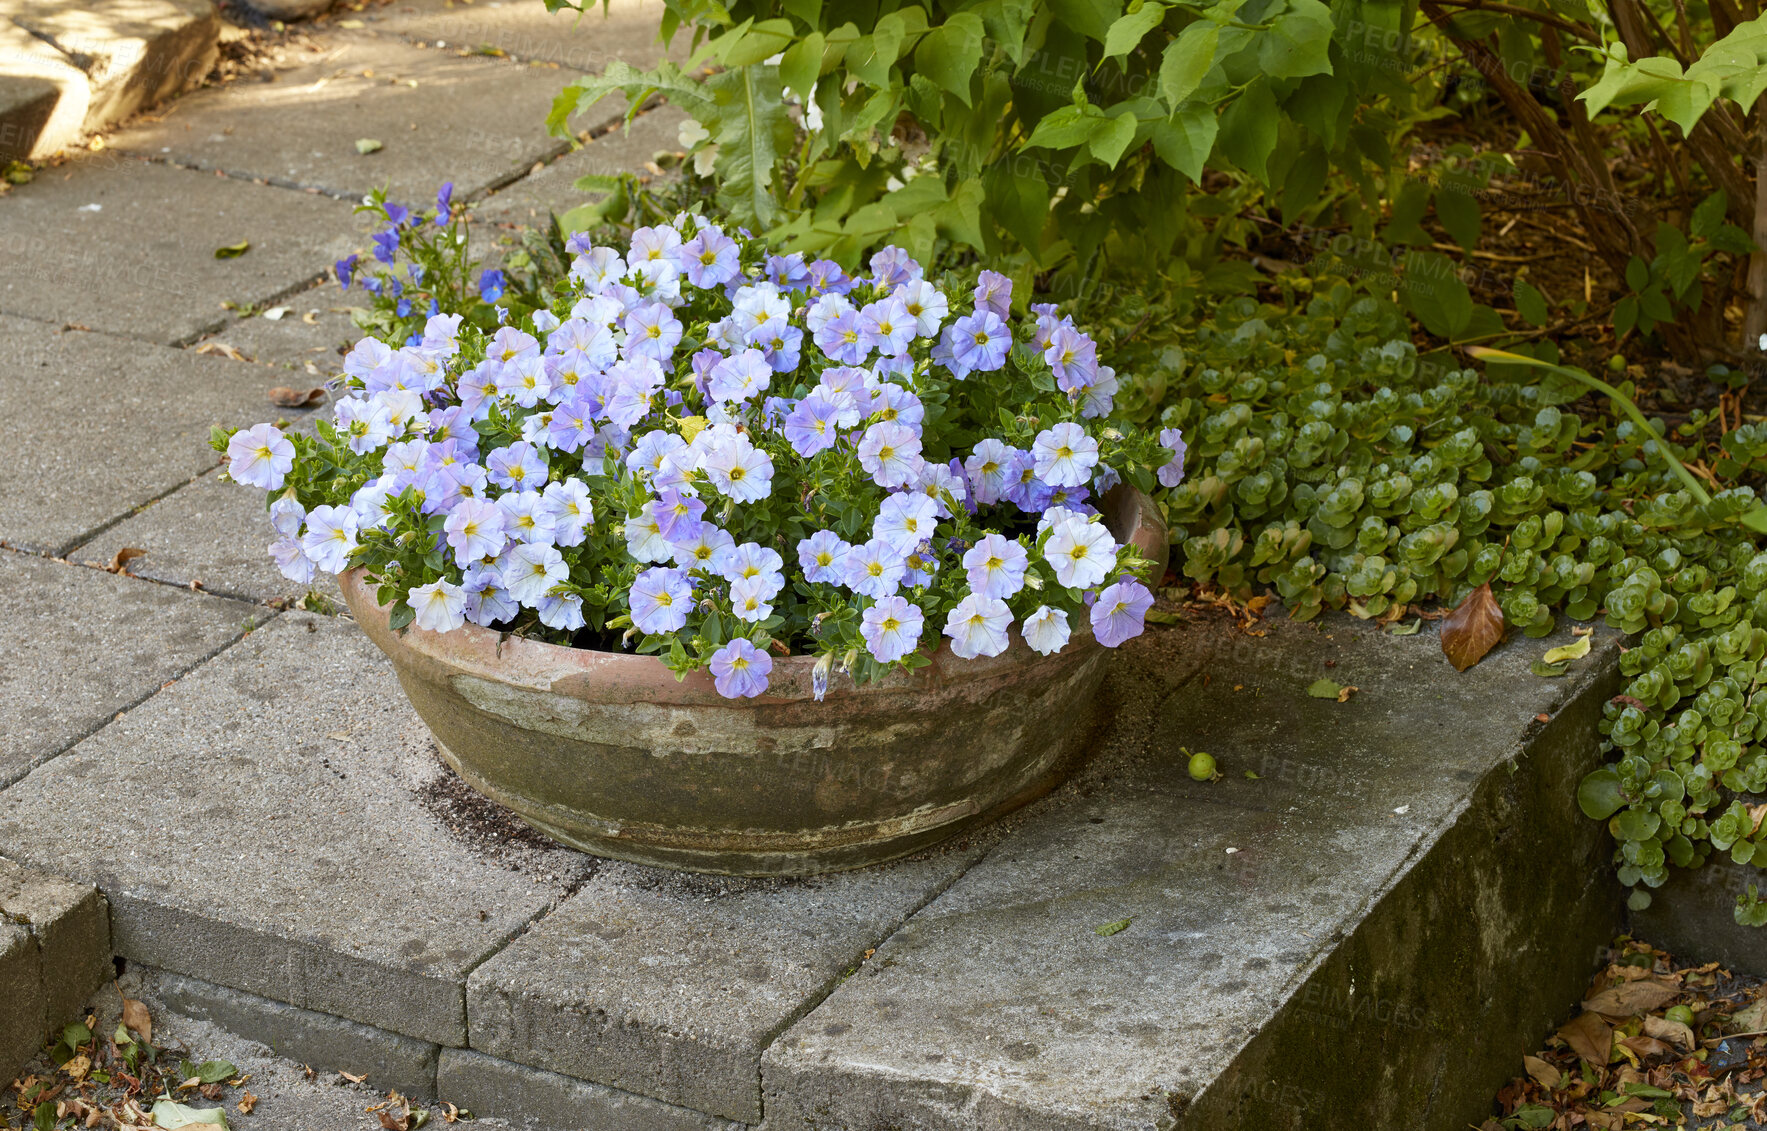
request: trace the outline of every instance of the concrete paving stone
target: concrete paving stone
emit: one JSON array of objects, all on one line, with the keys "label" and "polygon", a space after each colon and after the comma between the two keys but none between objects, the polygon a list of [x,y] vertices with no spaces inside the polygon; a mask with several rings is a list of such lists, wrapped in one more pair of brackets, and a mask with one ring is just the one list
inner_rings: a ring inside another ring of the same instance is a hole
[{"label": "concrete paving stone", "polygon": [[222,22],[212,0],[18,0],[0,0],[0,15],[51,46],[87,76],[90,90],[84,124],[85,131],[98,131],[158,101],[200,83],[215,66]]},{"label": "concrete paving stone", "polygon": [[648,179],[652,175],[643,168],[659,151],[679,152],[678,128],[689,116],[666,103],[643,113],[628,126],[622,125],[600,135],[535,172],[480,202],[471,213],[476,225],[493,225],[517,228],[544,228],[552,215],[560,215],[602,196],[574,188],[575,181],[585,176],[634,172]]},{"label": "concrete paving stone", "polygon": [[[1610,633],[1567,679],[1528,678],[1526,665],[1554,641],[1515,641],[1463,676],[1447,668],[1432,634],[1398,640],[1340,620],[1323,629],[1278,620],[1256,641],[1218,627],[1151,633],[1123,652],[1107,688],[1119,715],[1098,758],[1052,797],[1008,819],[996,847],[767,1050],[762,1063],[769,1128],[847,1127],[1032,1129],[1426,1127],[1474,1122],[1515,1062],[1581,990],[1620,914],[1603,829],[1576,814],[1574,784],[1595,762],[1594,722],[1611,685],[1617,647]],[[1362,688],[1345,703],[1309,697],[1306,686],[1324,674]],[[1187,775],[1188,750],[1215,753],[1224,777],[1205,787]],[[1308,769],[1307,781],[1283,781],[1282,764]]]},{"label": "concrete paving stone", "polygon": [[484,1052],[736,1120],[760,1121],[759,1062],[761,1051],[899,924],[953,880],[980,854],[973,843],[964,840],[893,865],[802,880],[750,880],[696,876],[627,864],[605,863],[590,882],[531,930],[472,974],[467,995],[471,1046]]},{"label": "concrete paving stone", "polygon": [[[0,462],[0,544],[57,554],[90,539],[96,531],[216,466],[217,456],[207,445],[212,425],[246,426],[282,415],[292,423],[310,420],[314,411],[278,410],[265,398],[269,387],[285,382],[273,370],[102,334],[60,330],[43,323],[0,315],[0,336],[8,347],[0,359],[0,444],[8,454]],[[0,227],[7,222],[8,210],[0,208]]]},{"label": "concrete paving stone", "polygon": [[208,1022],[264,1046],[280,1057],[291,1059],[326,1073],[343,1071],[366,1078],[369,1085],[383,1091],[393,1089],[414,1098],[431,1099],[435,1096],[438,1046],[376,1028],[171,973],[143,968],[142,975],[165,1010],[188,1018]]},{"label": "concrete paving stone", "polygon": [[[0,286],[0,312],[171,344],[186,344],[229,320],[223,301],[255,306],[311,284],[360,239],[349,205],[341,201],[140,160],[111,151],[81,157],[12,190],[0,215],[0,252],[9,267]],[[215,249],[249,242],[250,251],[234,258],[216,259]]]},{"label": "concrete paving stone", "polygon": [[82,132],[90,97],[90,84],[86,75],[52,47],[6,18],[0,5],[0,160],[48,158],[78,138]]},{"label": "concrete paving stone", "polygon": [[38,946],[27,928],[0,920],[0,1080],[10,1082],[21,1067],[35,1055],[45,1034],[46,1014]]},{"label": "concrete paving stone", "polygon": [[83,1007],[92,992],[112,976],[108,905],[94,888],[0,859],[0,917],[28,929],[39,949],[47,1030],[53,1031],[83,1015]]},{"label": "concrete paving stone", "polygon": [[565,895],[593,865],[590,858],[560,848],[482,847],[419,803],[416,795],[440,773],[432,740],[401,691],[390,665],[352,623],[303,613],[287,613],[0,795],[0,854],[98,885],[112,903],[114,949],[133,961],[438,1044],[465,1044],[465,974]]},{"label": "concrete paving stone", "polygon": [[[461,201],[502,183],[564,149],[566,143],[547,134],[545,120],[553,100],[571,76],[553,64],[534,64],[489,58],[447,49],[423,48],[389,37],[356,34],[342,37],[318,60],[281,73],[274,83],[235,83],[187,95],[157,119],[120,131],[110,142],[117,149],[183,166],[266,180],[278,186],[315,189],[352,202],[383,186],[395,202],[429,206],[442,182],[452,182]],[[367,155],[357,151],[359,139],[377,139],[382,148]]]},{"label": "concrete paving stone", "polygon": [[515,1127],[546,1131],[738,1131],[743,1125],[555,1073],[508,1062],[472,1050],[443,1049],[437,1082],[440,1097],[480,1117],[495,1116]]},{"label": "concrete paving stone", "polygon": [[158,500],[106,530],[96,538],[68,552],[69,561],[106,564],[123,548],[145,549],[146,555],[128,561],[127,569],[137,577],[185,587],[196,581],[204,592],[256,602],[297,603],[314,591],[341,610],[345,606],[333,575],[317,573],[310,584],[298,584],[283,577],[266,551],[274,536],[266,514],[266,491],[223,480],[212,472]]},{"label": "concrete paving stone", "polygon": [[[650,68],[667,56],[680,64],[687,59],[690,35],[682,31],[666,49],[658,37],[664,6],[661,0],[610,0],[605,16],[601,3],[589,3],[581,16],[571,9],[549,14],[543,0],[480,0],[474,3],[459,3],[454,0],[404,0],[352,16],[364,20],[370,29],[415,40],[476,50],[489,46],[516,58],[552,62],[564,69],[567,81],[581,74],[600,74],[612,61],[623,61],[640,68]],[[576,122],[574,128],[583,129],[587,122]]]},{"label": "concrete paving stone", "polygon": [[[0,582],[10,597],[0,613],[0,650],[7,659],[0,676],[0,789],[65,750],[122,711],[229,645],[244,631],[249,618],[265,618],[265,609],[15,552],[0,551]],[[51,873],[74,875],[50,866]]]},{"label": "concrete paving stone", "polygon": [[315,385],[341,372],[342,358],[339,348],[347,348],[366,335],[352,322],[351,311],[366,304],[360,291],[344,292],[333,279],[283,299],[267,310],[287,309],[279,318],[271,319],[260,314],[230,320],[200,342],[195,348],[229,346],[260,364],[294,371],[289,377],[277,376],[280,382],[299,387],[304,379]]}]

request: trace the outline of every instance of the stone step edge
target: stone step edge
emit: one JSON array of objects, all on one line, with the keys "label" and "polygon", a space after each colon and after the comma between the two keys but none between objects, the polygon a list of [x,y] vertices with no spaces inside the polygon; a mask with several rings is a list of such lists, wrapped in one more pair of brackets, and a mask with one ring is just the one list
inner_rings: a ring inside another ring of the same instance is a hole
[{"label": "stone step edge", "polygon": [[615,1088],[496,1058],[475,1050],[447,1047],[142,964],[134,964],[161,1005],[177,1015],[214,1024],[321,1073],[349,1072],[380,1090],[396,1090],[418,1101],[444,1099],[479,1116],[489,1116],[552,1131],[595,1131],[614,1126],[660,1131],[739,1131],[744,1125]]},{"label": "stone step edge", "polygon": [[12,1080],[19,1069],[39,1052],[48,1037],[81,1017],[90,995],[113,975],[108,902],[96,888],[0,858],[0,1088]]}]

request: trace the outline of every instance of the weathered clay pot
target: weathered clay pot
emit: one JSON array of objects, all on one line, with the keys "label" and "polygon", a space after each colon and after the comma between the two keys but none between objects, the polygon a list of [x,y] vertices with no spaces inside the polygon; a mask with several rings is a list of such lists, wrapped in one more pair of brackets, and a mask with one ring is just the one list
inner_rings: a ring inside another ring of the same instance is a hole
[{"label": "weathered clay pot", "polygon": [[[1046,792],[1065,776],[1094,722],[1093,704],[1107,655],[1081,624],[1062,653],[1042,658],[1017,639],[1001,656],[962,661],[943,646],[927,667],[861,687],[837,674],[821,703],[811,695],[812,657],[776,658],[766,695],[737,702],[718,696],[709,672],[678,678],[654,657],[573,649],[500,634],[471,625],[442,635],[413,627],[396,634],[361,570],[340,577],[342,591],[360,625],[392,661],[409,698],[438,741],[443,757],[469,785],[557,840],[598,855],[694,871],[750,875],[798,875],[857,867],[905,855],[1009,811]],[[1106,498],[1106,512],[1118,540],[1131,541],[1164,570],[1167,537],[1156,506],[1137,492],[1119,490]]]}]

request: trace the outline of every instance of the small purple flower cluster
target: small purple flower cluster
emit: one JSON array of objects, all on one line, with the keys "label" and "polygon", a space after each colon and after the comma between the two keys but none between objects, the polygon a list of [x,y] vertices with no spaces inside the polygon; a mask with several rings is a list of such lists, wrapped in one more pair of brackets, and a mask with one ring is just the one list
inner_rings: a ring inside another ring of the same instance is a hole
[{"label": "small purple flower cluster", "polygon": [[[231,478],[272,491],[273,559],[295,581],[362,565],[403,597],[405,621],[438,633],[466,625],[621,633],[681,670],[708,666],[722,695],[754,697],[767,689],[773,652],[793,646],[818,652],[818,698],[832,664],[912,665],[943,637],[959,658],[1000,655],[1015,635],[1044,655],[1067,646],[1077,618],[1108,647],[1139,634],[1152,599],[1133,552],[1115,541],[1089,500],[1126,477],[1174,485],[1183,475],[1183,439],[1170,429],[1154,439],[1107,423],[1117,382],[1091,339],[1049,305],[1031,305],[1024,339],[1014,338],[1011,280],[984,270],[962,310],[900,248],[885,248],[857,278],[832,261],[776,254],[695,214],[636,231],[625,253],[573,236],[573,261],[555,310],[495,309],[494,319],[433,312],[420,336],[398,347],[367,337],[345,359],[347,392],[314,437],[261,425],[232,434],[226,450]],[[500,279],[480,280],[484,303],[502,297]]]}]

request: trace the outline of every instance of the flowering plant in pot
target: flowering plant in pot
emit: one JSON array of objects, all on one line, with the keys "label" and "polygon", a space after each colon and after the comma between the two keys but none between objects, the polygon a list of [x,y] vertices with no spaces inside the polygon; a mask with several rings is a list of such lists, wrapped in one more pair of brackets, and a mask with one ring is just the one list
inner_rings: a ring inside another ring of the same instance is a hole
[{"label": "flowering plant in pot", "polygon": [[[1108,420],[1116,378],[1082,331],[1048,305],[1014,316],[1008,279],[983,271],[970,294],[948,294],[899,248],[884,249],[855,277],[834,263],[781,255],[696,213],[636,230],[624,251],[573,236],[568,276],[549,281],[537,304],[494,305],[501,279],[485,276],[471,310],[434,313],[404,342],[365,337],[348,355],[335,417],[306,434],[264,424],[214,437],[232,479],[269,490],[275,560],[292,579],[337,572],[356,617],[388,654],[451,764],[472,784],[552,835],[599,853],[710,870],[772,873],[849,866],[911,851],[1049,788],[1080,737],[1101,671],[1098,651],[1141,633],[1166,535],[1141,489],[1182,476],[1182,439],[1114,428]],[[452,228],[382,204],[390,222],[381,246],[449,244]]]}]

